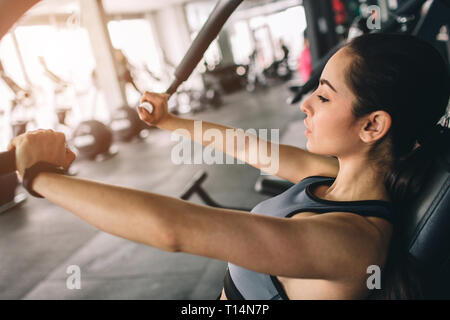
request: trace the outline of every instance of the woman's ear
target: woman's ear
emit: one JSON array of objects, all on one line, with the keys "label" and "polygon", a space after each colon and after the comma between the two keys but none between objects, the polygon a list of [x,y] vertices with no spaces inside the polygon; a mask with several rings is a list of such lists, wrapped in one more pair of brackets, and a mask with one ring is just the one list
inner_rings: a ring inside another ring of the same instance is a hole
[{"label": "woman's ear", "polygon": [[391,126],[392,122],[391,116],[387,112],[379,110],[371,113],[371,114],[364,118],[360,132],[360,136],[361,140],[367,143],[372,143],[377,141],[383,138],[388,132]]}]

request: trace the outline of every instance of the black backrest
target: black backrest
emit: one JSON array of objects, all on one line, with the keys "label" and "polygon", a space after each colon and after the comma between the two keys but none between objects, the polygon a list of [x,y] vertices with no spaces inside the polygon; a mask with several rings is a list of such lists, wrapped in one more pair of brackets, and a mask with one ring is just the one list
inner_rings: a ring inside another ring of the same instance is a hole
[{"label": "black backrest", "polygon": [[450,298],[450,140],[448,145],[442,147],[446,149],[436,160],[432,171],[427,179],[419,196],[415,198],[408,207],[408,215],[409,219],[406,226],[408,241],[409,239],[409,251],[425,272],[424,274],[426,281],[426,298]]}]

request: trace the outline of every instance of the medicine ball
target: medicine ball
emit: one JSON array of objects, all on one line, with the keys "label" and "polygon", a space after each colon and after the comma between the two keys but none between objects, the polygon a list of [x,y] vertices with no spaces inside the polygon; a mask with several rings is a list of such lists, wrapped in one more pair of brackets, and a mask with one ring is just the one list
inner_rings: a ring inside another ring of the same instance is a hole
[{"label": "medicine ball", "polygon": [[129,141],[133,138],[139,135],[139,133],[147,126],[144,122],[140,120],[139,116],[136,110],[127,106],[125,106],[118,109],[113,112],[112,119],[110,123],[110,127],[112,131],[113,135],[113,139],[116,141]]},{"label": "medicine ball", "polygon": [[79,156],[92,159],[98,155],[104,153],[108,151],[112,143],[113,137],[112,132],[106,125],[101,122],[95,120],[83,121],[85,122],[80,123],[73,133],[73,137],[71,141],[73,145],[77,150],[79,154]]}]

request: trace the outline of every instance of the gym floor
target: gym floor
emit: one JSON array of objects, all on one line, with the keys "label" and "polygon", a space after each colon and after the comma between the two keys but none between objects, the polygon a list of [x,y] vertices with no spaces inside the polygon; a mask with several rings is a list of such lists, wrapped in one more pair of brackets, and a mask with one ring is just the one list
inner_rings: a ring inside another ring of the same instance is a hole
[{"label": "gym floor", "polygon": [[[89,225],[77,217],[45,200],[29,197],[23,205],[0,215],[0,299],[215,299],[221,290],[226,262],[181,253],[169,253],[107,234]],[[179,197],[186,185],[197,171],[206,170],[209,175],[203,185],[214,200],[224,205],[250,208],[269,197],[258,193],[254,190],[254,183],[260,175],[260,171],[246,164],[210,165],[174,165],[170,159],[171,149],[177,142],[171,141],[169,132],[153,128],[146,139],[129,143],[118,143],[119,153],[114,157],[103,162],[80,160],[75,163],[79,177],[175,197]],[[298,105],[292,106],[284,103],[289,94],[285,84],[254,93],[239,92],[224,97],[224,104],[219,110],[208,110],[192,115],[183,115],[188,118],[206,120],[242,129],[279,129],[281,142],[304,147],[305,143],[303,122],[304,116]],[[67,289],[66,282],[69,276],[66,272],[70,265],[79,265],[81,273],[81,289]],[[190,201],[202,203],[195,195]]]}]

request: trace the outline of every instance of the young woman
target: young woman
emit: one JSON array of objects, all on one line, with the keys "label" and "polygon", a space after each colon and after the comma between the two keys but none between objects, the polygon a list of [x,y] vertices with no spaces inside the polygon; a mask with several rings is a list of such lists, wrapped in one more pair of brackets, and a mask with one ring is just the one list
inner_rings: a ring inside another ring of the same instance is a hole
[{"label": "young woman", "polygon": [[[341,49],[329,60],[322,74],[318,88],[303,102],[301,109],[307,116],[305,120],[308,151],[285,145],[279,145],[279,168],[277,175],[296,184],[282,194],[257,205],[251,213],[203,206],[169,197],[52,173],[34,166],[24,171],[30,189],[102,230],[124,238],[173,252],[185,252],[229,262],[221,299],[364,299],[374,295],[367,286],[368,268],[373,265],[382,268],[382,298],[415,298],[417,293],[414,278],[397,276],[408,275],[407,251],[401,244],[403,204],[419,190],[422,174],[442,143],[437,122],[445,112],[448,103],[450,82],[448,68],[439,53],[430,45],[411,36],[388,34],[370,34],[356,38]],[[183,119],[167,112],[167,95],[147,92],[142,99],[153,104],[155,108],[152,115],[139,108],[140,118],[149,124],[168,130],[183,128],[193,136],[194,120]],[[57,133],[43,131],[26,134],[12,141],[11,147],[16,149],[17,167],[26,168],[45,155],[45,140],[62,139]],[[231,128],[203,121],[203,131],[213,128],[224,132]],[[67,158],[58,162],[66,165],[74,158],[59,142],[59,156],[66,152]],[[257,151],[247,146],[246,155]],[[30,161],[26,155],[31,153],[36,161]],[[253,166],[262,169],[264,165],[259,162]],[[226,143],[220,149],[226,152]],[[239,157],[236,149],[232,156]]]}]

